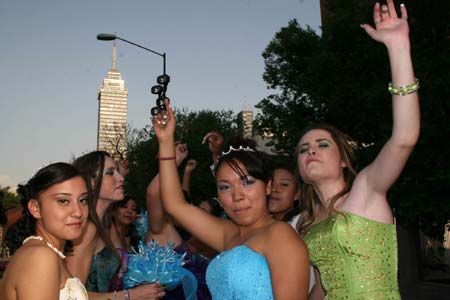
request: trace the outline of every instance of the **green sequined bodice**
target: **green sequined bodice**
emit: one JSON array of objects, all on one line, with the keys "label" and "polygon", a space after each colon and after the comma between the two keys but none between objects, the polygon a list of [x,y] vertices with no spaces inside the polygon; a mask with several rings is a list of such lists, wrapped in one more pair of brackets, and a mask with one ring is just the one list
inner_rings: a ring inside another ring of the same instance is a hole
[{"label": "green sequined bodice", "polygon": [[395,225],[381,223],[353,214],[345,212],[340,212],[316,224],[311,228],[304,238],[309,250],[311,261],[319,269],[323,287],[326,292],[326,299],[333,300],[342,299],[363,300],[371,299],[376,300],[400,299],[397,277],[397,267],[398,263],[396,230]]}]

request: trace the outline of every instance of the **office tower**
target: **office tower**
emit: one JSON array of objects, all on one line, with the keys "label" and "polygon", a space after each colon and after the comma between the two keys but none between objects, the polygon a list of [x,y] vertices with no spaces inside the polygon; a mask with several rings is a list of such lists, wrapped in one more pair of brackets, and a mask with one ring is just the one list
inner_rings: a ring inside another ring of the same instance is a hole
[{"label": "office tower", "polygon": [[116,67],[116,46],[114,42],[113,46],[112,59],[112,68],[108,72],[106,78],[105,77],[98,93],[98,100],[99,104],[98,109],[98,120],[97,149],[106,151],[111,154],[114,158],[123,158],[126,147],[126,127],[127,105],[127,100],[128,92],[122,79],[120,73]]},{"label": "office tower", "polygon": [[239,133],[242,137],[247,138],[251,138],[253,135],[253,111],[248,110],[244,110],[240,112],[239,112],[237,116],[238,120],[238,127]]}]

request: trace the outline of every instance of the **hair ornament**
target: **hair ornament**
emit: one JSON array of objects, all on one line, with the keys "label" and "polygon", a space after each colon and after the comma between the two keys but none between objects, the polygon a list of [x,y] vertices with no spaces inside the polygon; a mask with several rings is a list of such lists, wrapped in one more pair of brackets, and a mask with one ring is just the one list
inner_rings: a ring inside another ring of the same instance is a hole
[{"label": "hair ornament", "polygon": [[242,145],[237,148],[234,148],[234,147],[230,145],[228,151],[224,151],[219,155],[219,159],[220,158],[229,154],[232,152],[242,151],[249,152],[255,152],[255,150],[248,146],[247,147],[243,147]]}]

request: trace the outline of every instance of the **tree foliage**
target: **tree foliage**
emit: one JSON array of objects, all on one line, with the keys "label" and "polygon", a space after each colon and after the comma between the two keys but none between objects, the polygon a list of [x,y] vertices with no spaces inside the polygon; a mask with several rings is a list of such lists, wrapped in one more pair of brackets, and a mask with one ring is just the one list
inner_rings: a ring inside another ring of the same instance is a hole
[{"label": "tree foliage", "polygon": [[[210,168],[212,162],[211,153],[209,152],[208,145],[201,144],[203,136],[210,131],[215,131],[219,132],[225,136],[228,136],[236,133],[237,124],[236,117],[231,111],[214,111],[206,110],[189,112],[185,109],[175,111],[177,120],[176,139],[188,144],[189,155],[180,167],[180,179],[184,168],[184,163],[189,159],[193,159],[197,160],[197,166],[192,174],[191,181],[191,194],[193,202],[197,202],[201,199],[212,197],[216,195],[216,190],[214,180]],[[145,194],[146,188],[151,180],[158,172],[158,161],[156,157],[158,150],[158,144],[152,127],[150,126],[141,130],[133,130],[128,137],[128,157],[130,164],[130,172],[127,178],[127,184],[126,189],[128,193],[135,195],[141,205],[145,205]]]},{"label": "tree foliage", "polygon": [[2,200],[3,202],[3,208],[6,210],[16,207],[21,205],[19,196],[16,194],[10,191],[10,187],[9,186],[3,187],[0,186],[0,191],[3,192],[4,195]]},{"label": "tree foliage", "polygon": [[[358,144],[357,163],[359,167],[367,165],[374,158],[391,134],[392,122],[392,112],[391,98],[387,91],[387,84],[390,80],[390,73],[386,51],[383,45],[371,40],[358,25],[363,22],[372,23],[372,3],[358,0],[328,0],[321,37],[310,28],[301,28],[295,18],[277,33],[263,53],[266,67],[263,78],[274,93],[261,101],[257,106],[260,110],[255,122],[258,131],[271,131],[274,135],[273,143],[277,152],[292,155],[304,127],[313,122],[324,122],[336,125],[354,139]],[[450,42],[450,1],[443,0],[429,1],[410,0],[406,2],[411,33],[412,51],[416,75],[421,81],[420,92],[422,119],[420,139],[402,175],[391,190],[389,198],[399,221],[409,225],[419,225],[431,236],[442,237],[443,226],[450,218],[450,203],[447,199],[449,194],[450,163],[447,157],[450,152],[450,144],[445,141],[450,134],[448,115],[450,104],[450,58],[449,54]]]}]

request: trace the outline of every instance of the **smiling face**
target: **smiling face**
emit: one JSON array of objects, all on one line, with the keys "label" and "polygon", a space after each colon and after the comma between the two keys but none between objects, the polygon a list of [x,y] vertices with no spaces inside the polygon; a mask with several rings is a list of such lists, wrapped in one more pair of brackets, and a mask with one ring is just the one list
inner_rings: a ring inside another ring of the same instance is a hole
[{"label": "smiling face", "polygon": [[266,198],[270,191],[270,184],[265,184],[262,180],[256,179],[248,174],[247,170],[239,161],[235,161],[245,176],[245,178],[241,177],[232,169],[228,163],[223,163],[218,170],[216,175],[216,180],[218,195],[224,210],[229,217],[238,225],[249,226],[255,224],[260,220],[269,215]]},{"label": "smiling face", "polygon": [[314,183],[322,179],[338,178],[343,177],[343,169],[346,165],[342,160],[338,146],[327,130],[319,129],[312,129],[302,136],[298,146],[298,165],[301,177],[307,183]]},{"label": "smiling face", "polygon": [[298,181],[295,175],[289,171],[285,169],[275,169],[272,182],[272,189],[270,194],[269,203],[269,211],[274,215],[276,219],[279,219],[278,216],[282,219],[284,215],[288,212],[293,209],[295,200],[299,200],[300,192],[298,188]]},{"label": "smiling face", "polygon": [[88,213],[88,193],[85,181],[80,176],[76,176],[61,183],[54,184],[38,195],[37,199],[31,199],[28,203],[29,212],[37,219],[36,227],[36,231],[43,231],[50,235],[54,238],[60,240],[72,240],[77,238],[81,235],[87,219]]},{"label": "smiling face", "polygon": [[124,179],[122,175],[118,171],[117,166],[114,160],[110,157],[106,156],[104,166],[100,191],[99,198],[103,200],[114,202],[123,200],[124,196]]},{"label": "smiling face", "polygon": [[130,225],[136,220],[137,216],[137,207],[136,203],[133,199],[129,199],[125,204],[125,205],[117,207],[114,212],[114,219],[117,225],[122,225],[126,226]]}]

